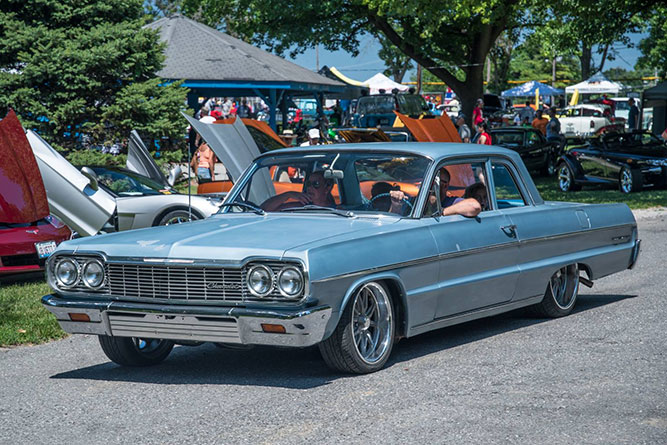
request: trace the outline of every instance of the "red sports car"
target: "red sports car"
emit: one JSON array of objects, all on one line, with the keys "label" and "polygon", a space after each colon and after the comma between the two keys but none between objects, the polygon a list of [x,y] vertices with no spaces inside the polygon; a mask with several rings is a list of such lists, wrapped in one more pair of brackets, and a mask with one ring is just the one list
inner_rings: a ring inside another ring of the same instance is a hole
[{"label": "red sports car", "polygon": [[24,272],[29,272],[42,269],[46,259],[59,243],[71,237],[71,230],[55,217],[50,214],[46,194],[41,175],[24,131],[14,112],[10,111],[0,124],[0,276]]}]

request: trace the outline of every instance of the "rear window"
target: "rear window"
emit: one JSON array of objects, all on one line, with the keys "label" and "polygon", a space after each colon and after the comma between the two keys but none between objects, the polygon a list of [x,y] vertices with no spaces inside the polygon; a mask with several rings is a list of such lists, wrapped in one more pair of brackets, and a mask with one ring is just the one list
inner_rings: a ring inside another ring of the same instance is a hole
[{"label": "rear window", "polygon": [[425,111],[426,107],[426,103],[422,96],[414,95],[410,95],[398,94],[397,99],[399,106],[399,111],[404,114],[409,115],[417,115],[421,114]]},{"label": "rear window", "polygon": [[358,110],[358,114],[391,114],[395,108],[394,101],[394,97],[390,95],[367,96],[359,99]]},{"label": "rear window", "polygon": [[518,146],[522,145],[523,141],[523,134],[519,132],[493,132],[491,135],[493,144],[500,144],[508,146]]}]

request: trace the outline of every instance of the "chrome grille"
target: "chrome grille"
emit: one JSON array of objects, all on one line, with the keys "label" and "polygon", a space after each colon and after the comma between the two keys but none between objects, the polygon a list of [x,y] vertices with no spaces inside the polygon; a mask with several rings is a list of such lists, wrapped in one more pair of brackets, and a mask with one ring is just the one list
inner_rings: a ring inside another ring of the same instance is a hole
[{"label": "chrome grille", "polygon": [[180,266],[149,264],[127,264],[107,263],[107,281],[109,292],[113,295],[117,295],[134,298],[151,299],[166,299],[188,301],[192,302],[221,301],[238,302],[243,301],[246,294],[243,270],[230,268],[195,266]]}]

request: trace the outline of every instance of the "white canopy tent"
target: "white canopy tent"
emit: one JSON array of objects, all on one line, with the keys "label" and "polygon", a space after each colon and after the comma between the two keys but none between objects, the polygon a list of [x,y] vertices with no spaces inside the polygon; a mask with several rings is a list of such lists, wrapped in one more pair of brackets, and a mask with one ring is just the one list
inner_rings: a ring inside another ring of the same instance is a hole
[{"label": "white canopy tent", "polygon": [[382,73],[378,73],[367,80],[363,83],[370,88],[370,94],[379,94],[379,89],[385,90],[386,93],[390,93],[394,88],[402,92],[407,91],[409,87],[393,81]]},{"label": "white canopy tent", "polygon": [[576,90],[580,94],[600,94],[607,93],[617,95],[623,86],[616,82],[611,81],[605,77],[602,73],[598,73],[587,80],[565,88],[566,94],[573,94]]}]

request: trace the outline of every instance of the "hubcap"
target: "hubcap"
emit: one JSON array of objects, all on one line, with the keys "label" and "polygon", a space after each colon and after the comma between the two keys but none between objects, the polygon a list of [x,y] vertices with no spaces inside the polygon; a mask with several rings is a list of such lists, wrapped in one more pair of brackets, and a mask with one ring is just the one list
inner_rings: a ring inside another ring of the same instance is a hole
[{"label": "hubcap", "polygon": [[156,351],[160,346],[163,340],[157,339],[150,339],[136,338],[132,338],[135,347],[139,352],[147,354]]},{"label": "hubcap", "polygon": [[574,303],[578,291],[579,277],[578,267],[574,266],[567,266],[560,269],[551,277],[550,284],[551,292],[555,302],[561,309],[566,310],[570,308]]},{"label": "hubcap", "polygon": [[[178,224],[189,222],[188,218],[185,216],[174,216],[166,221],[165,225]],[[192,217],[192,221],[196,220],[198,218],[197,217],[193,215]]]},{"label": "hubcap", "polygon": [[621,174],[621,187],[623,191],[623,192],[627,193],[631,192],[632,188],[632,177],[629,171],[625,170],[623,170]]},{"label": "hubcap", "polygon": [[392,311],[390,301],[383,287],[375,283],[368,283],[357,292],[353,305],[352,321],[351,326],[355,347],[361,359],[368,364],[372,364],[382,359],[389,348],[393,334]]},{"label": "hubcap", "polygon": [[564,191],[568,191],[570,187],[571,180],[569,172],[569,169],[565,166],[563,166],[559,171],[559,176],[558,174],[560,190]]}]

